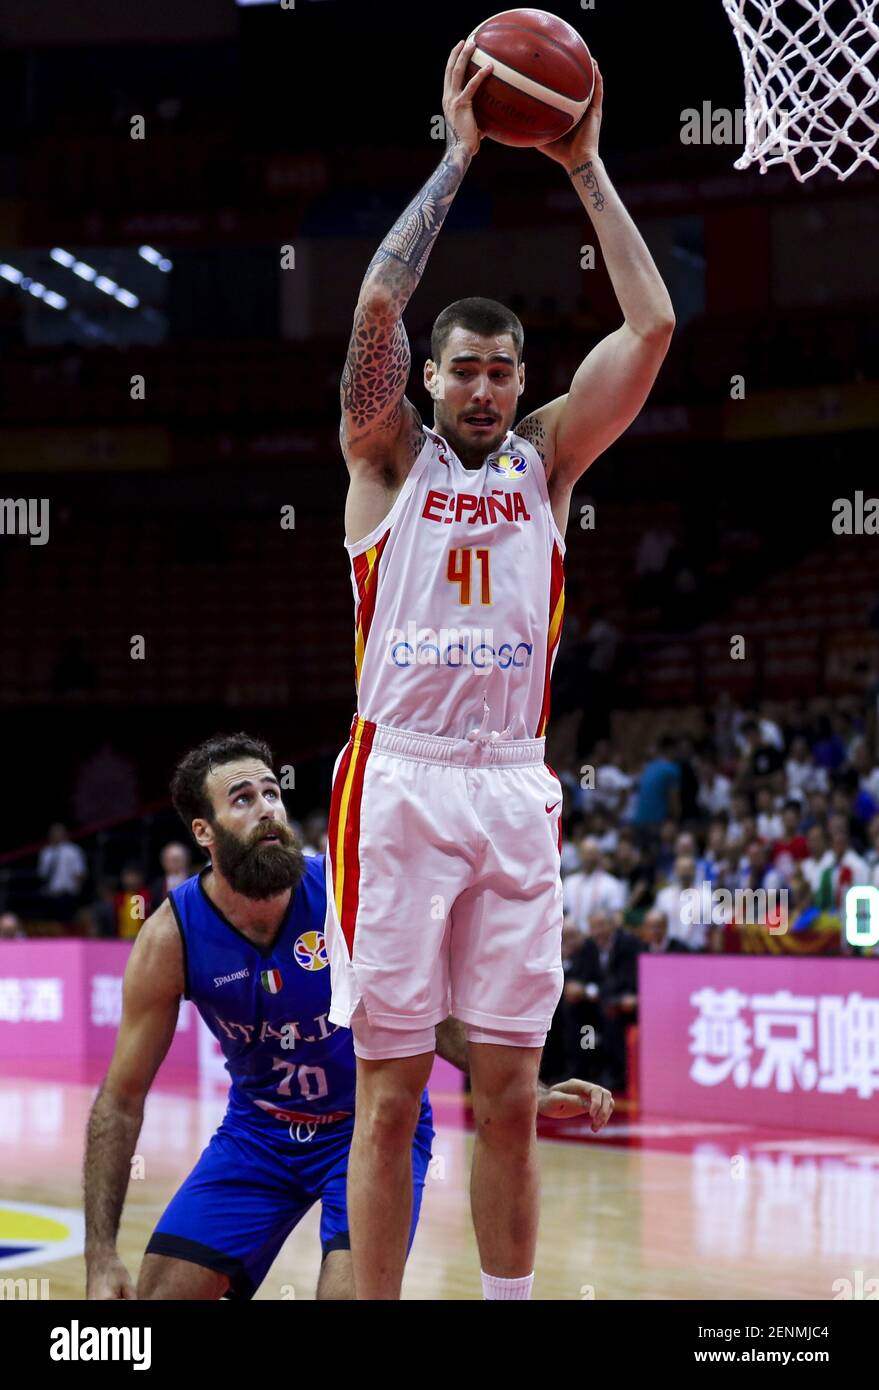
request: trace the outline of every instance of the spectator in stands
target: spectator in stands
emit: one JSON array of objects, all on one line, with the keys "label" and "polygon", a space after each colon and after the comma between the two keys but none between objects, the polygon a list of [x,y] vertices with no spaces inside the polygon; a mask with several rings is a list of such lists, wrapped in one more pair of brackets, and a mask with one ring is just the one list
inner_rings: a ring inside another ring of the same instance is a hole
[{"label": "spectator in stands", "polygon": [[581,817],[577,817],[571,822],[568,835],[563,838],[561,853],[560,873],[563,879],[578,871],[581,863],[580,858],[579,843],[585,833],[585,823]]},{"label": "spectator in stands", "polygon": [[668,735],[662,735],[656,744],[653,756],[644,768],[639,780],[635,822],[639,826],[648,828],[657,826],[670,817],[679,821],[681,812],[680,795],[680,768],[674,760],[675,746],[674,739]]},{"label": "spectator in stands", "polygon": [[781,749],[773,742],[768,741],[761,731],[761,727],[756,720],[750,719],[743,724],[741,731],[745,746],[740,759],[737,778],[748,783],[755,783],[770,777],[772,773],[783,766],[783,757]]},{"label": "spectator in stands", "polygon": [[304,822],[302,851],[304,855],[311,857],[326,853],[327,839],[328,819],[325,811],[317,810],[310,813]]},{"label": "spectator in stands", "polygon": [[160,852],[159,859],[162,870],[162,874],[154,880],[150,888],[151,910],[158,908],[171,892],[192,876],[191,854],[188,846],[178,841],[171,841],[166,844]]},{"label": "spectator in stands", "polygon": [[626,885],[601,866],[601,851],[597,840],[591,834],[582,838],[580,845],[581,869],[563,880],[563,905],[565,921],[577,929],[584,935],[588,934],[591,915],[600,910],[611,912],[622,912],[625,906],[626,896]]},{"label": "spectator in stands", "polygon": [[612,855],[616,850],[618,844],[619,834],[615,822],[606,810],[596,808],[587,819],[588,831],[597,841],[603,855]]},{"label": "spectator in stands", "polygon": [[752,724],[757,726],[760,744],[776,748],[779,752],[783,752],[785,744],[783,732],[777,721],[769,717],[768,713],[753,708],[740,712],[737,721],[737,743],[739,754],[746,754],[749,750],[748,726]]},{"label": "spectator in stands", "polygon": [[678,944],[669,940],[668,919],[660,908],[653,907],[646,913],[641,932],[641,939],[645,950],[651,953],[680,950]]},{"label": "spectator in stands", "polygon": [[745,830],[746,824],[753,819],[753,808],[751,796],[747,792],[738,791],[733,794],[731,802],[730,816],[727,825],[727,839],[730,846],[737,846],[741,843]]},{"label": "spectator in stands", "polygon": [[830,718],[826,715],[822,715],[818,722],[818,736],[813,749],[814,758],[817,764],[831,772],[842,766],[846,760],[847,752],[845,743],[839,732],[834,728]]},{"label": "spectator in stands", "polygon": [[790,799],[787,792],[787,778],[783,768],[779,768],[770,776],[768,784],[772,794],[774,810],[781,816],[786,801]]},{"label": "spectator in stands", "polygon": [[676,856],[675,846],[679,832],[679,826],[677,820],[669,819],[664,821],[660,829],[658,840],[652,852],[652,856],[655,864],[657,878],[662,882],[666,881],[673,875]]},{"label": "spectator in stands", "polygon": [[14,912],[6,911],[0,914],[0,941],[26,939],[27,935],[23,928],[19,917]]},{"label": "spectator in stands", "polygon": [[121,886],[115,898],[117,933],[120,938],[131,939],[137,936],[143,923],[153,910],[150,891],[146,885],[144,872],[141,866],[136,864],[128,864],[123,870],[121,876]]},{"label": "spectator in stands", "polygon": [[696,761],[695,765],[699,780],[698,805],[700,812],[704,815],[715,816],[724,811],[729,811],[731,803],[732,781],[722,773],[714,756],[704,752]]},{"label": "spectator in stands", "polygon": [[710,825],[704,859],[704,875],[711,883],[713,888],[724,887],[730,875],[731,855],[727,840],[726,825],[720,820],[716,820]]},{"label": "spectator in stands", "polygon": [[116,880],[110,878],[103,878],[98,885],[98,897],[87,910],[87,924],[86,933],[89,937],[108,939],[116,938],[118,934],[118,926],[116,900],[117,888]]},{"label": "spectator in stands", "polygon": [[708,876],[706,862],[700,855],[696,836],[690,831],[681,831],[675,839],[675,861],[681,858],[693,858],[695,865],[696,879],[700,881]]},{"label": "spectator in stands", "polygon": [[789,756],[785,765],[788,796],[802,800],[811,792],[825,791],[829,790],[829,781],[826,769],[818,767],[810,751],[806,738],[802,736],[798,736],[793,739]]},{"label": "spectator in stands", "polygon": [[800,829],[801,812],[799,803],[793,799],[786,802],[782,814],[782,833],[776,840],[772,850],[773,865],[789,885],[798,865],[809,857],[809,847],[805,836]]},{"label": "spectator in stands", "polygon": [[837,786],[831,796],[831,808],[848,815],[853,836],[859,840],[863,838],[864,826],[879,812],[879,806],[873,796],[862,786],[858,771],[853,767],[847,767],[836,774]]},{"label": "spectator in stands", "polygon": [[771,860],[771,847],[756,837],[750,840],[744,857],[740,864],[734,887],[745,890],[762,890],[766,892],[780,892],[784,887],[784,881],[779,871],[773,867]]},{"label": "spectator in stands", "polygon": [[638,956],[644,948],[637,937],[617,926],[609,912],[595,912],[590,920],[589,936],[575,956],[563,990],[563,1001],[569,1008],[569,1037],[579,1036],[583,1023],[593,1023],[601,1043],[600,1060],[603,1065],[601,1084],[611,1089],[624,1089],[626,1081],[625,1025],[637,1021]]},{"label": "spectator in stands", "polygon": [[682,855],[676,860],[674,880],[658,892],[653,907],[662,913],[668,923],[668,937],[666,949],[684,951],[702,951],[707,947],[708,931],[715,917],[711,882],[705,879],[697,880],[695,859],[690,855]]},{"label": "spectator in stands", "polygon": [[[865,740],[860,740],[853,752],[851,758],[851,766],[857,776],[858,791],[867,795],[876,807],[872,814],[875,815],[879,809],[879,766],[875,766],[869,752],[868,746]],[[872,819],[871,815],[861,819]]]},{"label": "spectator in stands", "polygon": [[813,896],[817,895],[824,872],[833,864],[833,856],[829,846],[829,840],[825,824],[815,822],[806,832],[805,836],[809,852],[808,857],[801,861],[801,867],[803,874],[810,886]]},{"label": "spectator in stands", "polygon": [[807,807],[802,822],[802,828],[806,832],[814,825],[826,825],[830,809],[829,795],[826,791],[816,790],[809,793],[807,797]]},{"label": "spectator in stands", "polygon": [[[867,863],[851,846],[848,822],[844,815],[834,814],[829,819],[828,828],[832,865],[824,871],[815,897],[821,907],[841,913],[844,909],[845,895],[851,886],[869,884],[870,878]],[[828,878],[830,890],[828,903]]]},{"label": "spectator in stands", "polygon": [[781,839],[784,833],[784,825],[782,816],[775,808],[773,793],[767,785],[758,789],[756,793],[756,827],[758,836],[763,840],[773,843]]},{"label": "spectator in stands", "polygon": [[788,918],[789,930],[796,933],[804,930],[825,927],[833,922],[839,925],[838,918],[832,918],[817,906],[810,883],[801,867],[794,869],[790,881],[790,900],[788,906]]},{"label": "spectator in stands", "polygon": [[69,840],[67,828],[61,822],[51,825],[48,834],[48,843],[40,850],[37,871],[44,888],[45,911],[53,919],[65,925],[72,921],[80,902],[80,897],[88,872],[86,857],[80,847]]},{"label": "spectator in stands", "polygon": [[651,863],[630,832],[622,831],[615,858],[615,875],[623,884],[626,890],[625,911],[628,919],[637,920],[654,897],[655,872]]},{"label": "spectator in stands", "polygon": [[735,847],[738,851],[740,862],[743,862],[746,856],[748,846],[754,841],[759,841],[760,837],[757,830],[756,816],[747,816],[741,823],[739,837]]},{"label": "spectator in stands", "polygon": [[608,739],[600,739],[591,754],[595,777],[595,791],[581,791],[583,809],[589,809],[591,804],[595,804],[617,818],[621,818],[635,783],[633,777],[623,770],[619,755],[613,752]]}]

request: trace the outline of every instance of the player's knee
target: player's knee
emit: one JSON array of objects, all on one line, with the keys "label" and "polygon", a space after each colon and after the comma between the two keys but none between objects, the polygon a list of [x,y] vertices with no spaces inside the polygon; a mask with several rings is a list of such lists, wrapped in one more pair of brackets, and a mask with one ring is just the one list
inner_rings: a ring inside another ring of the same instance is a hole
[{"label": "player's knee", "polygon": [[178,1261],[162,1256],[146,1254],[138,1278],[136,1298],[143,1301],[182,1300],[212,1301],[220,1299],[230,1286],[227,1277],[212,1270],[184,1261]]},{"label": "player's knee", "polygon": [[534,1085],[530,1078],[512,1080],[502,1087],[489,1093],[473,1094],[473,1112],[477,1133],[485,1142],[510,1144],[518,1140],[530,1142],[534,1129],[536,1110],[536,1095]]},{"label": "player's knee", "polygon": [[366,1097],[358,1093],[357,1100],[356,1123],[361,1134],[367,1134],[371,1143],[386,1149],[395,1149],[410,1145],[419,1117],[421,1105],[421,1092],[414,1096],[406,1087],[398,1087],[389,1082],[377,1088]]}]

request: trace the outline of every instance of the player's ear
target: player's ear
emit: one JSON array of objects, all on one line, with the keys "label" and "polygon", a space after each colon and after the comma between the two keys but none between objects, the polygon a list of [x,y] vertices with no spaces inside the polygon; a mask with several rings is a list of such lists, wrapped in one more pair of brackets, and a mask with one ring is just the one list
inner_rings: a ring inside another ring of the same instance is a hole
[{"label": "player's ear", "polygon": [[210,827],[210,823],[206,819],[197,818],[192,821],[191,826],[191,832],[198,845],[202,848],[209,848],[213,842],[213,838]]},{"label": "player's ear", "polygon": [[424,384],[433,400],[444,399],[444,382],[437,365],[431,358],[425,363],[424,378]]}]

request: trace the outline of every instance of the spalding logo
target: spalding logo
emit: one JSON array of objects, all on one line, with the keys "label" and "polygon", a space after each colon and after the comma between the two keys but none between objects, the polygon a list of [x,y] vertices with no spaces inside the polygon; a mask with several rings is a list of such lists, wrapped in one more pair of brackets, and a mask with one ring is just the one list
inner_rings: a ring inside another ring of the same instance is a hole
[{"label": "spalding logo", "polygon": [[526,459],[522,456],[518,455],[502,454],[496,459],[489,460],[489,466],[495,471],[507,477],[517,477],[526,473],[528,464]]}]

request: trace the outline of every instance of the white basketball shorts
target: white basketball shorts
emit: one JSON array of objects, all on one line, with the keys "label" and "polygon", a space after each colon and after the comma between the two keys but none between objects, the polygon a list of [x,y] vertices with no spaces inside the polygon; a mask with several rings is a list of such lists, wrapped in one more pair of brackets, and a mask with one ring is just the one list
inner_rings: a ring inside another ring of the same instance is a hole
[{"label": "white basketball shorts", "polygon": [[562,989],[560,847],[562,790],[558,779],[543,761],[545,739],[485,743],[424,735],[377,724],[355,715],[349,740],[334,767],[326,861],[327,897],[326,937],[333,985],[329,1022],[348,1027],[361,1002],[370,1026],[403,1030],[423,1029],[452,1015],[465,1023],[503,1032],[547,1033]]}]

